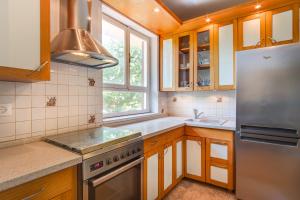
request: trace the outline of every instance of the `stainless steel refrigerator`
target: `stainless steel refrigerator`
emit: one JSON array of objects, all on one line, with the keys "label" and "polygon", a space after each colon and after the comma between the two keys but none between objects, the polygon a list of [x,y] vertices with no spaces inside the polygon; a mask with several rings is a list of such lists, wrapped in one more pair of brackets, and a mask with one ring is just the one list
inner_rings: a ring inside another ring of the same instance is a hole
[{"label": "stainless steel refrigerator", "polygon": [[237,54],[237,128],[235,140],[236,144],[236,194],[238,199],[247,200],[300,200],[300,151],[299,142],[300,120],[300,44],[293,44],[239,52]]}]

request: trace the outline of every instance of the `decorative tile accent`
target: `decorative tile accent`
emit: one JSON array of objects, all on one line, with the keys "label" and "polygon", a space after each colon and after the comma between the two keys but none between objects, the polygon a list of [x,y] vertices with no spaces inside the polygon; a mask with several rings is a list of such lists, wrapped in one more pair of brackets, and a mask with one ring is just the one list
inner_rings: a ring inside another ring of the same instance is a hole
[{"label": "decorative tile accent", "polygon": [[47,106],[56,106],[56,97],[48,97]]},{"label": "decorative tile accent", "polygon": [[89,86],[95,86],[95,82],[96,83],[94,79],[92,78],[87,79],[89,80]]},{"label": "decorative tile accent", "polygon": [[95,115],[90,115],[89,118],[89,122],[88,120],[89,124],[94,123],[95,123],[96,119]]}]

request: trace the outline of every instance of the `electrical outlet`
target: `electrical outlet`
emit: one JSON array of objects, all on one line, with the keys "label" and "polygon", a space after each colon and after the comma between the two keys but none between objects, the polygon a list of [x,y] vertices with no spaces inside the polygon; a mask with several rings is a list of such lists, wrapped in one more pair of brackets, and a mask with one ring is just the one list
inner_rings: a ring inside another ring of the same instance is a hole
[{"label": "electrical outlet", "polygon": [[11,116],[12,114],[12,104],[0,104],[0,116]]}]

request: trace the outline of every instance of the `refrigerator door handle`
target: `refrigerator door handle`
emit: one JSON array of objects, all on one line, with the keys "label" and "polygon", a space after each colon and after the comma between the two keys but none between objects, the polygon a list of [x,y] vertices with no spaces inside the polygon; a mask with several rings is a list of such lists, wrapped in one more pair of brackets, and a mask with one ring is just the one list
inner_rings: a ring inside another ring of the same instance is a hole
[{"label": "refrigerator door handle", "polygon": [[276,145],[282,145],[286,146],[297,147],[298,146],[299,138],[282,137],[276,136],[266,135],[249,133],[240,131],[242,132],[238,132],[240,140],[242,141],[258,143],[262,143]]}]

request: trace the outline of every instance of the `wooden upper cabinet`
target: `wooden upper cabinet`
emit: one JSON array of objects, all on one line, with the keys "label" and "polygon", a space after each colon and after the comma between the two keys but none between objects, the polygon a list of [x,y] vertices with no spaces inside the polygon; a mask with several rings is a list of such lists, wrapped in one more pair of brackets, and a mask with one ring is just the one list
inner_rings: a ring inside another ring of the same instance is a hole
[{"label": "wooden upper cabinet", "polygon": [[202,28],[199,29],[194,32],[194,46],[195,44],[194,53],[194,90],[210,90],[214,89],[214,59],[213,61],[214,55],[214,40],[213,25],[211,25],[206,27]]},{"label": "wooden upper cabinet", "polygon": [[298,6],[292,5],[269,11],[266,14],[266,36],[267,46],[280,45],[290,43],[298,42],[299,40],[299,10]]},{"label": "wooden upper cabinet", "polygon": [[42,0],[38,1],[34,0],[1,0],[0,3],[0,51],[0,80],[19,81],[27,82],[43,80],[50,80],[50,0]]},{"label": "wooden upper cabinet", "polygon": [[192,91],[193,89],[193,36],[192,32],[186,32],[177,35],[175,43],[176,43],[175,50],[176,55],[175,59],[175,63],[176,85],[176,91]]},{"label": "wooden upper cabinet", "polygon": [[266,29],[265,22],[266,16],[265,18],[266,13],[259,13],[261,14],[256,14],[242,18],[241,17],[238,21],[238,40],[239,50],[244,50],[257,48],[264,47],[266,43],[265,37]]},{"label": "wooden upper cabinet", "polygon": [[216,67],[215,88],[219,90],[231,90],[235,89],[235,84],[236,80],[235,75],[235,53],[237,45],[237,19],[232,21],[215,25],[214,30],[215,47],[214,58],[214,62]]},{"label": "wooden upper cabinet", "polygon": [[160,43],[160,48],[161,46],[160,53],[160,80],[160,90],[163,91],[175,91],[175,64],[174,60],[175,56],[175,42],[174,37],[170,36],[171,37],[167,37],[161,38]]}]

